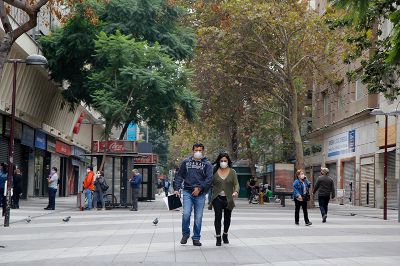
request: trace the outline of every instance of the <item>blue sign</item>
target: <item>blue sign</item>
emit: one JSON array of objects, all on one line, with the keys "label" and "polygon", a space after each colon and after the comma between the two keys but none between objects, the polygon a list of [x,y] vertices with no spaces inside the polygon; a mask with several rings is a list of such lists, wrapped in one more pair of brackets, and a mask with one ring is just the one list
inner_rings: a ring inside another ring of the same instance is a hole
[{"label": "blue sign", "polygon": [[35,130],[35,147],[41,149],[46,150],[47,148],[47,141],[46,134],[43,132],[39,130]]},{"label": "blue sign", "polygon": [[35,133],[34,129],[26,125],[23,125],[21,141],[21,144],[25,145],[33,148],[34,146],[34,137]]},{"label": "blue sign", "polygon": [[355,129],[346,132],[338,135],[329,139],[328,140],[328,157],[330,157],[347,154],[355,152],[356,142],[356,133]]},{"label": "blue sign", "polygon": [[137,132],[137,125],[135,123],[131,123],[128,127],[127,132],[127,140],[130,141],[135,141],[138,139],[136,138]]}]

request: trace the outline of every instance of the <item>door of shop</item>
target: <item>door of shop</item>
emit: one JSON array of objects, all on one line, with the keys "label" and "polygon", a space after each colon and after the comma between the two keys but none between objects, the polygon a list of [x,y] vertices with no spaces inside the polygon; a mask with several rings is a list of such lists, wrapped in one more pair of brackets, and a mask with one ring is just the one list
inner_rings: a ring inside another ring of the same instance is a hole
[{"label": "door of shop", "polygon": [[395,178],[395,160],[396,156],[395,149],[394,151],[388,152],[388,161],[387,182],[387,205],[389,209],[398,209],[398,202],[397,185],[397,181]]},{"label": "door of shop", "polygon": [[354,160],[349,160],[351,161],[345,161],[342,163],[343,169],[343,179],[344,199],[344,203],[347,204],[353,204],[354,199],[355,181],[354,183],[355,177],[355,164]]},{"label": "door of shop", "polygon": [[375,205],[375,186],[374,163],[374,157],[370,157],[368,158],[363,158],[361,159],[360,182],[360,189],[361,203],[360,201],[361,206],[374,207]]}]

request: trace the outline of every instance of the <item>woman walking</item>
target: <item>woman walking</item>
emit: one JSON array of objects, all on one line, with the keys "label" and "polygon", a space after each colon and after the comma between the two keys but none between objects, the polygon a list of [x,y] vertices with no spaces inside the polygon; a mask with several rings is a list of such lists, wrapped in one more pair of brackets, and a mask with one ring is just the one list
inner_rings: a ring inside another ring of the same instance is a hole
[{"label": "woman walking", "polygon": [[97,204],[99,200],[101,204],[101,209],[99,210],[105,210],[105,203],[103,197],[103,187],[106,181],[105,180],[104,176],[103,171],[98,171],[95,177],[94,186],[95,186],[94,191],[93,207],[97,209]]},{"label": "woman walking", "polygon": [[216,234],[216,246],[221,246],[221,227],[222,213],[224,213],[224,227],[223,232],[222,239],[225,244],[229,244],[228,235],[228,231],[230,226],[231,220],[231,216],[233,208],[235,207],[234,200],[238,195],[239,189],[240,189],[238,181],[236,172],[232,168],[232,161],[227,153],[220,153],[214,164],[213,188],[211,201],[214,209],[215,214],[215,218],[214,223]]},{"label": "woman walking", "polygon": [[307,207],[307,201],[310,199],[309,190],[311,184],[307,179],[305,175],[303,170],[297,170],[296,175],[296,179],[293,184],[293,193],[295,204],[295,224],[299,226],[299,215],[300,207],[302,207],[304,216],[305,224],[307,226],[309,226],[313,224],[309,221]]}]

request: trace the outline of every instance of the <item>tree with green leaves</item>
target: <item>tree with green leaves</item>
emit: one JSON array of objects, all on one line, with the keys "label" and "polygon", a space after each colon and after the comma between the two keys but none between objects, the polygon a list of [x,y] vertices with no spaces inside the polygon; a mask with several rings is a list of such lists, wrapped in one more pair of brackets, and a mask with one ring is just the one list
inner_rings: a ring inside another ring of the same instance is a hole
[{"label": "tree with green leaves", "polygon": [[[189,38],[190,28],[182,28],[184,40],[180,40],[179,28],[180,12],[178,7],[170,6],[164,0],[136,0],[124,1],[120,0],[108,3],[86,2],[76,6],[75,15],[63,28],[59,29],[53,34],[41,40],[45,54],[49,59],[53,79],[60,81],[67,80],[70,86],[65,92],[66,99],[71,103],[76,103],[82,101],[92,106],[99,111],[106,121],[104,138],[107,142],[112,127],[145,121],[149,126],[158,130],[176,130],[178,117],[181,112],[187,120],[193,121],[201,104],[196,96],[187,86],[192,72],[186,68],[184,59],[190,59],[190,47],[195,43]],[[132,20],[118,21],[118,15],[123,7],[127,16],[141,25],[128,24]],[[95,23],[86,16],[88,10],[97,13],[98,19]],[[168,26],[161,16],[176,14],[175,21],[170,21]],[[153,16],[160,13],[160,20],[156,20],[152,24],[144,18]],[[182,41],[182,46],[176,46],[169,40]],[[134,31],[137,26],[143,31],[130,34],[130,30]],[[70,53],[75,50],[81,53]]]},{"label": "tree with green leaves", "polygon": [[[333,30],[339,27],[348,29],[345,38],[351,47],[344,58],[344,62],[348,64],[360,59],[362,68],[361,80],[367,87],[370,93],[383,93],[388,99],[396,99],[400,92],[400,86],[398,86],[400,58],[400,12],[398,9],[399,1],[393,0],[373,0],[369,1],[365,0],[337,0],[332,2],[334,7],[327,10],[327,22]],[[348,78],[354,77],[354,70],[348,73]],[[380,26],[387,24],[385,31]],[[366,51],[368,51],[368,56],[366,56]],[[387,26],[391,26],[390,30]]]},{"label": "tree with green leaves", "polygon": [[[214,1],[209,6],[211,16],[204,12],[204,23],[199,31],[199,49],[205,48],[199,52],[200,56],[211,59],[204,62],[203,68],[221,74],[214,84],[210,82],[209,87],[215,86],[214,91],[220,91],[223,96],[234,98],[237,90],[240,100],[234,104],[230,103],[239,109],[243,119],[237,120],[243,139],[242,148],[249,150],[252,145],[257,115],[263,112],[270,112],[286,124],[295,150],[295,155],[298,169],[304,167],[303,147],[300,126],[304,112],[304,101],[307,92],[314,83],[325,82],[331,82],[334,78],[334,74],[326,72],[335,55],[336,44],[339,40],[328,28],[321,17],[308,9],[307,3],[293,0],[277,1],[267,1],[234,0],[230,1]],[[259,102],[259,99],[273,99],[273,101]],[[251,112],[254,116],[251,120],[246,112]],[[230,109],[225,113],[230,114],[235,113]],[[206,52],[211,49],[213,54]],[[206,72],[201,68],[201,74]]]}]

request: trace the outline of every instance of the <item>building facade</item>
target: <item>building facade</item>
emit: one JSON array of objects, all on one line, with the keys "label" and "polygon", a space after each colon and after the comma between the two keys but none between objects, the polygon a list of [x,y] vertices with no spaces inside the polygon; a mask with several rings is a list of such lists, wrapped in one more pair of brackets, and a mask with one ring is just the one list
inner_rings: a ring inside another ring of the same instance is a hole
[{"label": "building facade", "polygon": [[[366,87],[356,75],[356,80],[348,81],[345,73],[350,70],[355,71],[359,70],[361,65],[357,62],[350,65],[344,65],[339,62],[334,69],[343,79],[334,86],[323,86],[313,85],[313,129],[311,133],[305,135],[308,145],[321,148],[312,150],[306,157],[306,170],[315,182],[319,174],[321,166],[327,166],[336,185],[339,203],[370,207],[383,208],[384,184],[383,172],[384,168],[384,139],[385,129],[388,131],[388,176],[387,180],[388,188],[388,208],[397,209],[399,205],[398,185],[400,164],[399,146],[400,138],[397,133],[399,125],[397,117],[388,117],[388,127],[385,126],[384,116],[374,116],[370,114],[374,108],[379,108],[386,112],[397,110],[400,100],[388,101],[383,95],[369,94]],[[313,5],[318,13],[323,15],[327,6],[327,1],[314,1]],[[385,35],[390,33],[390,25],[385,23],[381,27]]]}]

